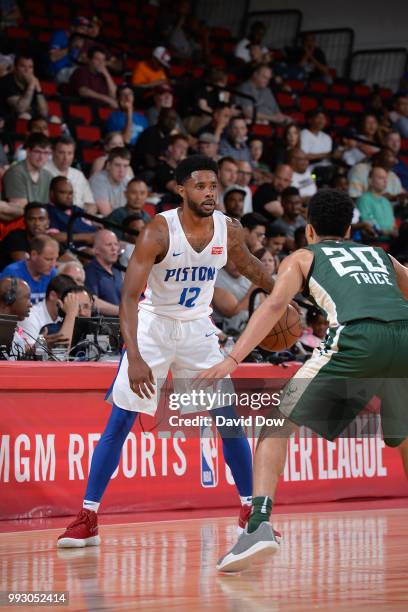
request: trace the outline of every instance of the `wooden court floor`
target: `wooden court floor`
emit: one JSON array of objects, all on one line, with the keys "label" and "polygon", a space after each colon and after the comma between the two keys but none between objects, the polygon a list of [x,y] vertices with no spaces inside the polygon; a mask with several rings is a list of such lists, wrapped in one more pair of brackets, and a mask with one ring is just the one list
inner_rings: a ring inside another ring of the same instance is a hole
[{"label": "wooden court floor", "polygon": [[[303,612],[310,611],[408,610],[408,508],[365,511],[317,512],[277,515],[274,524],[282,533],[284,538],[279,552],[270,560],[238,575],[219,575],[215,569],[216,560],[235,540],[235,520],[230,518],[192,519],[159,522],[106,525],[101,527],[102,547],[61,550],[56,548],[55,541],[61,529],[0,533],[0,590],[69,591],[69,605],[41,608],[55,610],[90,611],[136,610],[219,611],[255,612],[264,611]],[[39,606],[1,607],[5,610],[34,610]]]}]

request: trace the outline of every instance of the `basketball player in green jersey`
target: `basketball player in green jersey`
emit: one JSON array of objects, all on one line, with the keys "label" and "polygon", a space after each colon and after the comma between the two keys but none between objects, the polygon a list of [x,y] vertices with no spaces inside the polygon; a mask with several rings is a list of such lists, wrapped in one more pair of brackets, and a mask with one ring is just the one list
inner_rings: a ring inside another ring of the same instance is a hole
[{"label": "basketball player in green jersey", "polygon": [[287,438],[300,426],[306,426],[327,439],[333,440],[351,423],[373,395],[380,395],[382,428],[386,444],[397,447],[408,435],[407,378],[408,369],[408,270],[380,248],[355,243],[349,240],[354,204],[346,194],[328,189],[319,191],[310,201],[306,231],[308,246],[295,252],[282,261],[273,291],[256,311],[229,356],[219,364],[200,374],[198,378],[217,379],[229,375],[285,313],[288,303],[301,291],[326,312],[330,325],[326,338],[286,386],[279,409],[273,416],[287,418],[280,434],[264,428],[261,432],[254,460],[254,484],[252,509],[247,528],[232,549],[218,561],[217,569],[223,571],[238,571],[247,567],[256,557],[275,552],[279,546],[269,522],[278,481],[284,469],[287,449]]}]

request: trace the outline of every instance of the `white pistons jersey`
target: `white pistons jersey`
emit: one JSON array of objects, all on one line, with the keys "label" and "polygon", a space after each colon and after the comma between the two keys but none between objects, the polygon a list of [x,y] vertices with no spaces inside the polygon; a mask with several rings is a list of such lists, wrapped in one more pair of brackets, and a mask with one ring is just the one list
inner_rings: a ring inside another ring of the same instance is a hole
[{"label": "white pistons jersey", "polygon": [[194,250],[188,241],[183,230],[178,213],[178,209],[173,209],[160,214],[167,220],[169,235],[169,247],[167,253],[161,262],[154,264],[149,275],[145,292],[145,299],[138,304],[141,310],[184,321],[198,319],[210,315],[212,310],[210,305],[213,297],[214,285],[218,271],[227,263],[227,220],[223,213],[215,210],[213,215],[214,229],[213,238],[203,251],[199,253]]}]

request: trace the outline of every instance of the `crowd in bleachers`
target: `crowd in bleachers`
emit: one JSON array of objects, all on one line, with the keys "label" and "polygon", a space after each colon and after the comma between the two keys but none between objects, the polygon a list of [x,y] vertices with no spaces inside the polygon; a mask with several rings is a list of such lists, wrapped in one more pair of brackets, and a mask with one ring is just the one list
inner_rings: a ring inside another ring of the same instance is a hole
[{"label": "crowd in bleachers", "polygon": [[[128,0],[98,0],[62,5],[32,0],[1,2],[0,59],[0,280],[16,276],[29,284],[33,309],[21,328],[29,330],[28,344],[40,333],[45,333],[49,348],[72,332],[72,321],[78,314],[94,310],[106,315],[117,315],[123,275],[140,231],[156,213],[179,205],[174,170],[184,157],[198,152],[219,162],[219,209],[241,221],[248,248],[275,276],[283,257],[303,246],[308,201],[320,187],[329,186],[344,190],[356,201],[351,237],[356,241],[383,246],[404,263],[408,261],[408,92],[402,89],[396,92],[338,78],[310,32],[292,49],[272,49],[264,46],[264,23],[253,21],[245,38],[233,39],[227,29],[209,28],[195,17],[189,0],[135,3]],[[229,263],[218,277],[214,297],[214,319],[225,335],[238,335],[247,321],[252,285]],[[308,313],[304,344],[311,348],[324,333],[324,316],[312,310]],[[9,289],[7,282],[0,281],[0,303]]]}]

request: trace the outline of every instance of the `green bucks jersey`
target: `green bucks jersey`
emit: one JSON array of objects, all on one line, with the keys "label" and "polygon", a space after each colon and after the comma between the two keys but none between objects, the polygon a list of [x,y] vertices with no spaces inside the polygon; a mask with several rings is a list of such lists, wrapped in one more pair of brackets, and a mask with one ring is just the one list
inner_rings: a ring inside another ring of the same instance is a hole
[{"label": "green bucks jersey", "polygon": [[360,319],[374,319],[386,322],[398,320],[408,320],[408,302],[404,298],[398,286],[396,275],[392,262],[383,249],[343,240],[325,240],[307,247],[313,254],[314,258],[305,289],[304,294],[312,298],[319,307],[326,312],[331,327]]}]

